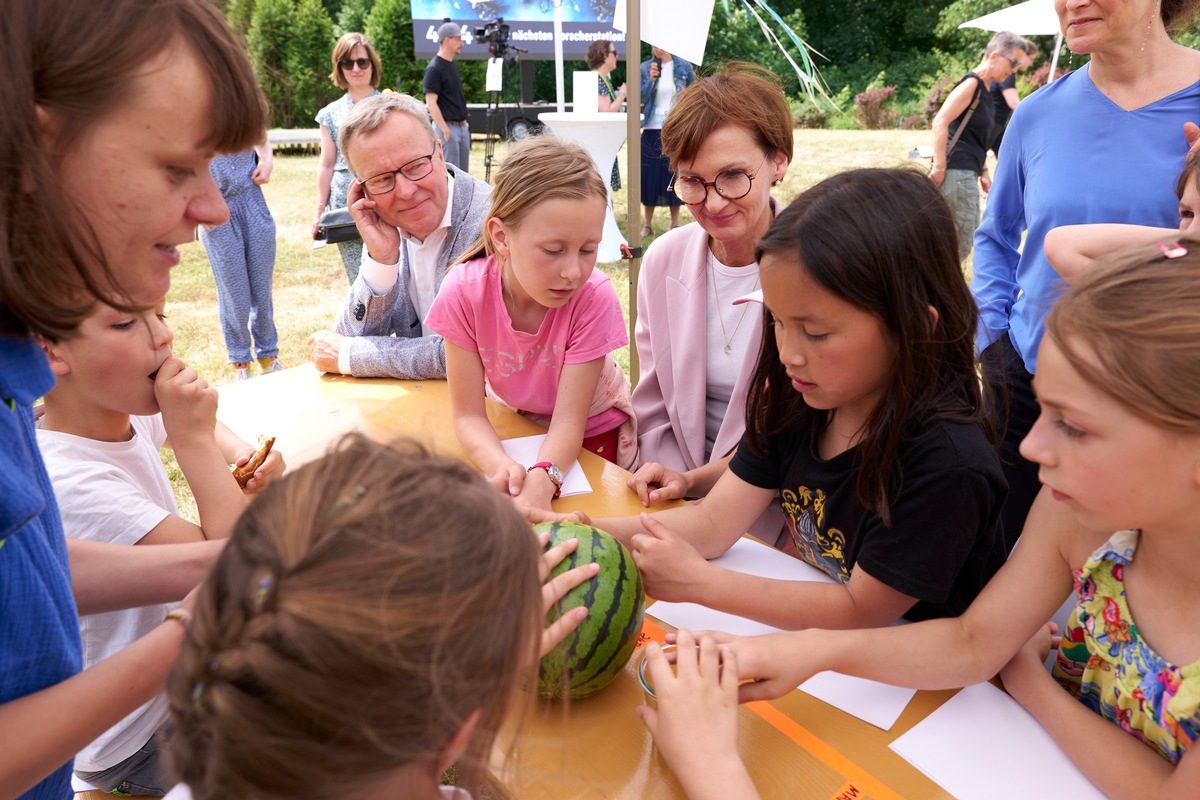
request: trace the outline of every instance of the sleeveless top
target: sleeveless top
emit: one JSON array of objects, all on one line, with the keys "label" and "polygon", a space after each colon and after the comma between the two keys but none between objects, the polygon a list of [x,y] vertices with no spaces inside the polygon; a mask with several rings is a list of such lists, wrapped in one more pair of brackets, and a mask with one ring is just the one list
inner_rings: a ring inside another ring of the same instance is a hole
[{"label": "sleeveless top", "polygon": [[[982,96],[986,91],[982,80],[973,72],[961,78],[956,87],[966,81],[973,81],[975,85],[971,103],[979,101],[974,110],[966,121],[966,126],[954,147],[948,154],[946,163],[947,169],[969,170],[977,175],[981,174],[986,158],[986,153],[994,118],[994,110],[989,96]],[[967,108],[954,120],[950,123],[948,131],[948,142],[952,140],[970,110],[970,103]]]},{"label": "sleeveless top", "polygon": [[1174,665],[1162,658],[1141,637],[1126,600],[1122,570],[1132,561],[1141,531],[1128,530],[1115,533],[1073,576],[1077,605],[1068,620],[1052,675],[1085,706],[1150,746],[1174,765],[1200,736],[1200,661],[1184,666]]}]

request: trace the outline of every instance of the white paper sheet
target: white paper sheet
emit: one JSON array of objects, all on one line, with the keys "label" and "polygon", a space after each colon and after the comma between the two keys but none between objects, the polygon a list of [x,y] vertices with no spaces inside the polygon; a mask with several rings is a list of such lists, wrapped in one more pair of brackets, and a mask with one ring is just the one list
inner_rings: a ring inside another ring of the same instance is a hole
[{"label": "white paper sheet", "polygon": [[574,71],[572,75],[572,112],[577,113],[598,113],[598,96],[597,74],[591,71]]},{"label": "white paper sheet", "polygon": [[[513,459],[527,468],[539,462],[538,453],[546,434],[503,440],[501,443],[506,453]],[[561,488],[561,497],[591,493],[593,490],[577,460],[568,467],[560,465],[564,472],[564,479]]]},{"label": "white paper sheet", "polygon": [[[667,51],[696,65],[702,64],[715,4],[715,0],[642,0],[640,7],[640,33],[643,41]],[[617,0],[615,5],[613,27],[622,32],[626,32],[627,8],[626,0]]]},{"label": "white paper sheet", "polygon": [[1071,762],[1046,731],[1016,701],[990,683],[983,683],[965,688],[920,723],[892,743],[890,747],[959,800],[1005,800],[1034,797],[1068,797],[1074,800],[1102,799],[1104,795],[1093,786]]},{"label": "white paper sheet", "polygon": [[[798,688],[827,703],[884,730],[890,730],[916,691],[831,672],[824,672],[812,677]],[[832,578],[808,564],[763,544],[742,538],[726,553],[711,562],[718,566],[747,574],[776,579],[834,583]],[[677,628],[720,631],[742,636],[760,635],[777,632],[777,628],[691,603],[673,603],[657,601],[647,609],[652,616]]]},{"label": "white paper sheet", "polygon": [[499,58],[490,58],[487,62],[487,66],[485,76],[485,91],[490,92],[503,92],[503,59]]},{"label": "white paper sheet", "polygon": [[799,689],[874,726],[886,731],[891,729],[917,691],[870,680],[828,671],[819,673],[800,685]]}]

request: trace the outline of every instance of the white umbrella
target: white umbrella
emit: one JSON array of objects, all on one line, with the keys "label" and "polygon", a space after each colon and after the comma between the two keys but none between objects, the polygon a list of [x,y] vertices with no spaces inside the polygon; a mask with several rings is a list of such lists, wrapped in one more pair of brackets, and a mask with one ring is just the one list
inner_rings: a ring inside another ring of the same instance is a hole
[{"label": "white umbrella", "polygon": [[1040,35],[1055,35],[1054,51],[1050,64],[1049,82],[1054,79],[1055,69],[1062,42],[1062,32],[1060,22],[1054,7],[1054,0],[1029,0],[963,23],[958,28],[974,27],[992,31],[1010,31],[1023,36]]}]

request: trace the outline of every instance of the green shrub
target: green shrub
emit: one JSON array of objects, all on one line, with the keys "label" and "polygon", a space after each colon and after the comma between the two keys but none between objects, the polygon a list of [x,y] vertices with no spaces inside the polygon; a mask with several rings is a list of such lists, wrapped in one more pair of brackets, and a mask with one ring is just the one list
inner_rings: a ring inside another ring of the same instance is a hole
[{"label": "green shrub", "polygon": [[337,14],[334,29],[334,41],[346,33],[364,31],[369,13],[374,4],[373,0],[344,0]]},{"label": "green shrub", "polygon": [[382,77],[379,88],[394,88],[423,99],[422,82],[425,64],[416,62],[414,54],[411,11],[409,0],[377,0],[367,16],[363,32],[372,43],[382,61]]},{"label": "green shrub", "polygon": [[[741,5],[730,4],[730,11],[726,13],[724,5],[719,3],[714,8],[704,59],[706,72],[726,61],[735,60],[755,62],[770,70],[780,78],[785,92],[789,97],[802,93],[801,80],[780,47],[766,37],[759,24]],[[789,37],[772,18],[760,11],[764,20],[799,66],[804,67],[803,61]],[[803,13],[797,9],[783,16],[784,23],[802,40],[806,37]]]},{"label": "green shrub", "polygon": [[328,77],[331,66],[330,57],[334,43],[332,20],[320,0],[297,0],[292,36],[288,41],[287,73],[292,84],[292,127],[312,127],[317,111],[341,93]]},{"label": "green shrub", "polygon": [[248,50],[260,85],[272,113],[273,125],[277,127],[291,127],[293,120],[291,82],[287,71],[288,44],[293,32],[292,26],[295,9],[293,0],[259,0],[254,6],[247,38]]},{"label": "green shrub", "polygon": [[255,4],[254,0],[229,0],[225,13],[226,19],[230,26],[234,30],[244,38],[248,35]]}]

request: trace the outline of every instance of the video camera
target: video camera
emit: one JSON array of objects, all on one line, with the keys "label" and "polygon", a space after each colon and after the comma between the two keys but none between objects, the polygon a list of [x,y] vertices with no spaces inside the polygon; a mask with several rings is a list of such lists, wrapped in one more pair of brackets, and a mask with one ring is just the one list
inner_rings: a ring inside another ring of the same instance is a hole
[{"label": "video camera", "polygon": [[510,31],[510,25],[504,22],[502,16],[497,19],[486,23],[484,27],[475,29],[475,37],[478,43],[489,43],[489,51],[493,57],[502,58],[507,54]]}]

